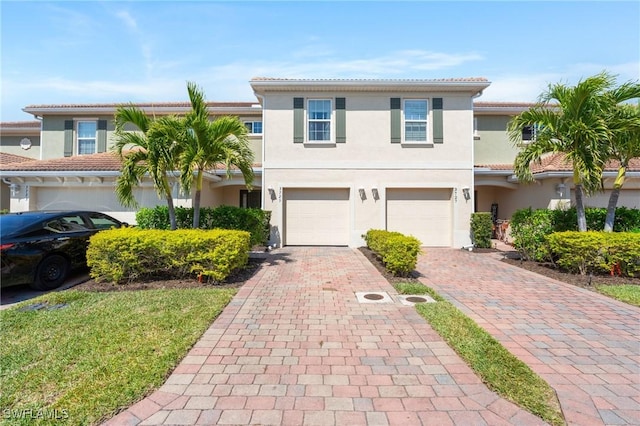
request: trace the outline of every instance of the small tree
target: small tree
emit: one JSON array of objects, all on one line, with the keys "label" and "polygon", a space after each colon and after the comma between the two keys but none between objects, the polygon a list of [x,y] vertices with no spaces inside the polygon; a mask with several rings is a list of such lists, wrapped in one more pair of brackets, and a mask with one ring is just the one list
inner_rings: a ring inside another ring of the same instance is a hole
[{"label": "small tree", "polygon": [[225,116],[210,121],[207,105],[202,91],[193,83],[189,82],[187,87],[191,104],[191,109],[182,122],[186,129],[182,132],[180,161],[181,165],[181,183],[185,192],[189,192],[195,182],[195,191],[193,197],[193,206],[194,210],[193,227],[198,229],[200,214],[200,202],[203,183],[204,173],[220,165],[225,167],[228,179],[231,177],[233,168],[239,169],[243,176],[247,188],[251,189],[254,177],[253,166],[254,155],[249,146],[246,125],[236,117]]},{"label": "small tree", "polygon": [[[178,119],[171,117],[165,117],[157,119],[151,119],[141,110],[134,106],[128,107],[118,107],[115,114],[116,138],[114,149],[122,160],[122,167],[120,176],[116,180],[116,195],[121,204],[128,207],[137,207],[138,203],[133,195],[133,188],[139,186],[144,177],[148,175],[151,179],[158,195],[166,200],[169,211],[171,229],[176,229],[175,211],[171,189],[168,178],[168,173],[175,169],[178,145],[174,143],[175,130],[180,128]],[[128,124],[136,126],[140,131],[134,132],[124,129]]]},{"label": "small tree", "polygon": [[534,180],[530,167],[533,162],[539,162],[543,156],[549,153],[563,153],[572,164],[578,227],[581,232],[587,230],[583,196],[602,189],[602,174],[605,162],[609,159],[610,151],[609,144],[612,138],[612,130],[608,122],[612,105],[637,97],[634,91],[612,89],[615,83],[615,78],[604,72],[579,82],[576,86],[571,87],[561,84],[550,85],[547,91],[540,96],[540,103],[510,120],[508,128],[510,138],[514,143],[521,144],[521,136],[523,128],[531,126],[537,128],[536,139],[524,147],[517,156],[514,163],[514,171],[520,182],[530,182]]},{"label": "small tree", "polygon": [[[613,185],[613,188],[610,194],[604,228],[604,232],[612,232],[613,230],[618,199],[620,191],[624,184],[626,175],[626,170],[631,159],[635,157],[640,157],[640,106],[624,105],[619,105],[614,111],[609,120],[610,125],[612,129],[612,137],[610,145],[610,159],[618,161],[618,173]],[[640,85],[635,85],[639,92],[640,92]]]}]

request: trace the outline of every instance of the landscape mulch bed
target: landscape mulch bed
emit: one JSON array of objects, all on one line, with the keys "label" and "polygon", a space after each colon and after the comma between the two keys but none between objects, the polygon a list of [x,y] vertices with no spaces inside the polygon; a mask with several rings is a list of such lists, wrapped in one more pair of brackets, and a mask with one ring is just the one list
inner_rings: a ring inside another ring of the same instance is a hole
[{"label": "landscape mulch bed", "polygon": [[[73,288],[80,290],[104,292],[109,291],[127,291],[151,289],[163,289],[196,288],[206,286],[218,288],[236,288],[241,286],[255,274],[265,258],[250,258],[247,267],[235,272],[222,283],[201,283],[194,279],[161,279],[142,281],[119,285],[108,283],[99,283],[93,280],[87,281]],[[623,284],[640,285],[640,278],[635,278],[622,276],[600,275],[595,276],[572,274],[561,271],[552,264],[541,263],[530,261],[522,261],[516,258],[512,252],[504,252],[503,262],[573,285],[591,290],[594,285],[616,285]],[[360,251],[391,284],[412,282],[419,283],[419,273],[415,271],[405,277],[397,277],[388,272],[375,254],[369,249],[361,246]],[[468,255],[483,255],[490,252],[499,252],[495,249],[476,249]]]}]

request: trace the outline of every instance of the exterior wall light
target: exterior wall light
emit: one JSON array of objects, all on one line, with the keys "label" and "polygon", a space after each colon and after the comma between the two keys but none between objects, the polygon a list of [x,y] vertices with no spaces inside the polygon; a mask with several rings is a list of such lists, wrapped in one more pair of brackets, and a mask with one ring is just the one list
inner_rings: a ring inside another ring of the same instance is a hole
[{"label": "exterior wall light", "polygon": [[11,183],[9,186],[11,195],[12,196],[14,197],[18,195],[20,191],[20,185],[19,185],[15,183]]},{"label": "exterior wall light", "polygon": [[379,200],[379,195],[378,188],[376,187],[372,187],[371,191],[372,191],[373,198],[376,200]]},{"label": "exterior wall light", "polygon": [[361,187],[358,189],[361,200],[365,200],[366,198],[366,196],[365,189]]},{"label": "exterior wall light", "polygon": [[272,201],[276,199],[276,194],[274,188],[271,186],[270,186],[267,188],[270,198]]},{"label": "exterior wall light", "polygon": [[468,187],[463,187],[462,189],[463,195],[465,200],[470,200],[470,188]]}]

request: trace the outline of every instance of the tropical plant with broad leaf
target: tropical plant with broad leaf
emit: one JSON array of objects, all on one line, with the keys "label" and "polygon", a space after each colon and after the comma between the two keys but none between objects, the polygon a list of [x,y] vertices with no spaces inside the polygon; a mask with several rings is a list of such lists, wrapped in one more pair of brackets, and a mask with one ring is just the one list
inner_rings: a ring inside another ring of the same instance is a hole
[{"label": "tropical plant with broad leaf", "polygon": [[[179,118],[172,116],[153,118],[146,115],[144,111],[134,106],[118,106],[115,115],[115,142],[114,149],[122,161],[121,173],[117,179],[115,193],[121,204],[128,207],[137,207],[138,203],[134,196],[134,188],[139,186],[146,176],[150,178],[159,197],[165,199],[169,210],[170,223],[171,229],[177,229],[175,211],[171,185],[169,179],[170,174],[176,169],[179,150],[180,146],[176,141],[181,138],[180,132],[183,128]],[[132,131],[129,126],[134,126],[137,130]]]}]

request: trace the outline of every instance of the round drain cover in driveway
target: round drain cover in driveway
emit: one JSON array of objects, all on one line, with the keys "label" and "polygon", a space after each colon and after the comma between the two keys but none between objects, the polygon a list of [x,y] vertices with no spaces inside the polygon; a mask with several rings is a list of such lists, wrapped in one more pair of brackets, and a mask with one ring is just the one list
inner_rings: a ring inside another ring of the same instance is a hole
[{"label": "round drain cover in driveway", "polygon": [[405,299],[409,302],[416,303],[422,303],[427,302],[427,299],[422,297],[414,296],[410,296],[412,297],[408,297]]},{"label": "round drain cover in driveway", "polygon": [[384,298],[384,296],[380,294],[370,293],[371,294],[366,294],[363,296],[365,299],[372,300],[380,300]]}]

